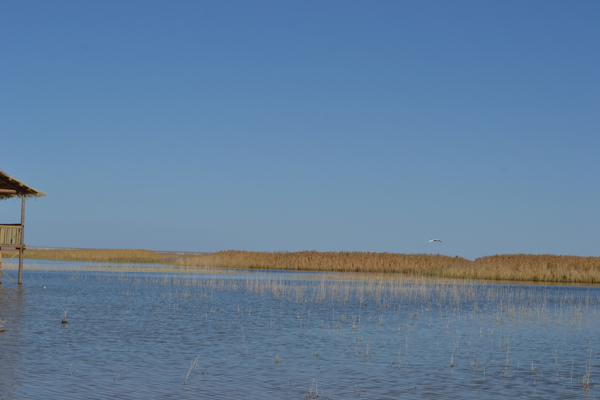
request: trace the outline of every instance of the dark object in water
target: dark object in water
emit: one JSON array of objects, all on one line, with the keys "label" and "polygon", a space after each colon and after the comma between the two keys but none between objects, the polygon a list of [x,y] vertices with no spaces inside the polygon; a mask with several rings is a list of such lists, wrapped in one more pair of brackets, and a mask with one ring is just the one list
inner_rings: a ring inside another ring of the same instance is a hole
[{"label": "dark object in water", "polygon": [[61,323],[64,324],[68,323],[67,318],[67,311],[64,311],[64,315],[62,320]]}]

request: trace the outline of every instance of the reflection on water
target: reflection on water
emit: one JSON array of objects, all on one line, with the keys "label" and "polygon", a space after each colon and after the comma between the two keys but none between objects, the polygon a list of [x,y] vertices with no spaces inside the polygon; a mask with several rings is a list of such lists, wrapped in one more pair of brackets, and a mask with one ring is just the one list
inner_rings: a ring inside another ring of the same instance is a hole
[{"label": "reflection on water", "polygon": [[[14,389],[22,384],[21,378],[18,373],[21,368],[21,355],[19,351],[22,337],[19,333],[23,331],[23,322],[26,317],[24,314],[23,300],[25,288],[21,286],[15,285],[11,288],[6,288],[7,285],[0,285],[0,322],[3,332],[0,332],[0,392],[4,398],[11,398],[16,397],[17,391]],[[6,343],[11,343],[10,347]]]},{"label": "reflection on water", "polygon": [[[583,287],[421,283],[298,279],[295,273],[179,274],[143,272],[25,271],[23,287],[7,283],[0,287],[0,320],[7,321],[0,336],[0,398],[34,399],[43,398],[67,399],[98,398],[142,399],[152,398],[181,399],[214,398],[249,399],[289,399],[506,398],[597,398],[599,377],[597,353],[600,348],[600,289]],[[64,311],[68,311],[69,324],[60,324]]]}]

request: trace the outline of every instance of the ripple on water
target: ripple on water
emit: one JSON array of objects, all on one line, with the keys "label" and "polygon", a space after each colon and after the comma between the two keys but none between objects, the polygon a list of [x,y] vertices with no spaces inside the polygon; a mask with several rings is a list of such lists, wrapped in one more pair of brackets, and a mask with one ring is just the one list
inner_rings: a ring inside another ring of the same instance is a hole
[{"label": "ripple on water", "polygon": [[[23,287],[6,284],[0,287],[0,317],[7,332],[0,333],[0,398],[29,399],[48,398],[193,399],[207,397],[227,399],[358,398],[596,398],[598,394],[599,289],[582,287],[342,281],[336,280],[308,280],[292,273],[180,274],[142,272],[75,271],[26,271]],[[60,324],[65,309],[70,323]]]}]

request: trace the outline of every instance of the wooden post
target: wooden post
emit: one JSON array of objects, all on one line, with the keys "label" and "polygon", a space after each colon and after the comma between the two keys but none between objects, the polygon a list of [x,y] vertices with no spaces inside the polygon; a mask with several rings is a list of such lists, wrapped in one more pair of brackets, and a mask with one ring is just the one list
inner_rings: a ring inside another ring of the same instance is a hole
[{"label": "wooden post", "polygon": [[2,251],[0,247],[0,284],[2,284],[2,271],[1,273],[2,269]]},{"label": "wooden post", "polygon": [[21,217],[21,227],[20,238],[19,259],[18,280],[18,284],[22,284],[23,264],[23,255],[25,246],[24,243],[24,234],[25,212],[25,197],[23,194],[22,198]]}]

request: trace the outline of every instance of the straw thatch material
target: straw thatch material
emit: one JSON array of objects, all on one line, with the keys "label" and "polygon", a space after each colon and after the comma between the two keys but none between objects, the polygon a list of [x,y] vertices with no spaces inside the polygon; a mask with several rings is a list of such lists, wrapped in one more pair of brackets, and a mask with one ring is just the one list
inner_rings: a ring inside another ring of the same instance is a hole
[{"label": "straw thatch material", "polygon": [[0,189],[13,190],[17,193],[0,193],[0,200],[15,197],[25,196],[26,197],[42,197],[47,195],[42,192],[36,190],[26,185],[20,181],[11,177],[0,170]]}]

